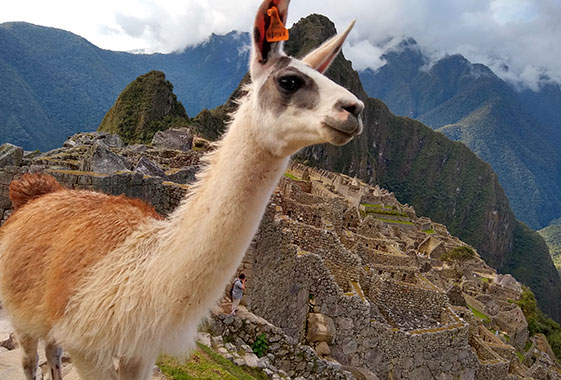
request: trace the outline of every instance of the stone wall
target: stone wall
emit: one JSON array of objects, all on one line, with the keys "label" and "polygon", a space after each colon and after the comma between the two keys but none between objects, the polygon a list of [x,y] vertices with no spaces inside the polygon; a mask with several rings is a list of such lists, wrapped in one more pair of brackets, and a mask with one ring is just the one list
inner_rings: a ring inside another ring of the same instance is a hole
[{"label": "stone wall", "polygon": [[110,175],[69,170],[60,170],[46,169],[39,166],[29,167],[25,166],[19,167],[6,166],[0,170],[0,210],[4,220],[12,206],[8,197],[9,193],[8,188],[11,181],[15,178],[25,173],[30,172],[44,171],[54,176],[60,183],[68,188],[75,189],[75,188],[93,190],[116,195],[124,194],[130,197],[139,198],[151,204],[160,214],[167,215],[179,205],[189,187],[171,182],[164,182],[161,178],[146,176],[136,173],[127,171]]},{"label": "stone wall", "polygon": [[267,355],[261,360],[267,360],[275,367],[283,371],[292,378],[301,378],[309,380],[321,380],[325,379],[336,380],[355,380],[349,372],[344,371],[340,364],[321,359],[311,347],[298,344],[294,339],[287,336],[277,327],[260,318],[254,317],[241,319],[237,316],[218,314],[213,316],[212,325],[213,333],[221,335],[227,340],[241,339],[245,344],[250,346],[256,341],[258,336],[264,335],[268,344]]}]

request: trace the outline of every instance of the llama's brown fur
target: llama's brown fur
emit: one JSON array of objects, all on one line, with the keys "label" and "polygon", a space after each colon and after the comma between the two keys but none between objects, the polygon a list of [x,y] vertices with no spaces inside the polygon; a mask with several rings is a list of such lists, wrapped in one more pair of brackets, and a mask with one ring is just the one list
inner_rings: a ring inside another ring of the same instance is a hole
[{"label": "llama's brown fur", "polygon": [[11,182],[9,186],[9,196],[12,203],[12,207],[15,212],[17,210],[30,201],[43,195],[65,189],[64,187],[57,182],[55,178],[50,175],[39,173],[31,174],[27,173],[18,179]]},{"label": "llama's brown fur", "polygon": [[[53,323],[63,315],[67,302],[78,286],[86,271],[127,238],[138,225],[147,219],[161,219],[154,209],[141,200],[81,190],[69,190],[64,188],[51,176],[39,174],[25,175],[10,185],[10,197],[17,202],[17,210],[2,227],[1,232],[7,248],[3,257],[4,265],[13,269],[4,273],[4,302],[10,304],[10,309],[20,314],[22,320],[32,321],[48,314],[48,320],[42,320],[45,333],[51,328]],[[43,289],[46,293],[45,297],[36,289]],[[32,207],[22,207],[28,200]],[[26,222],[33,219],[33,223]]]}]

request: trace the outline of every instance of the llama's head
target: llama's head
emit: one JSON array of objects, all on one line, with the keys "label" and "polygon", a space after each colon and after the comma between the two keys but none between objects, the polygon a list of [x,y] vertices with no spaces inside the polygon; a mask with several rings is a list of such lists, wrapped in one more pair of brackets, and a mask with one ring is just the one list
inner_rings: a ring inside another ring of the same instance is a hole
[{"label": "llama's head", "polygon": [[340,50],[354,23],[349,26],[346,31],[332,38],[301,60],[286,56],[282,50],[282,42],[269,41],[267,34],[272,32],[271,25],[278,20],[285,24],[287,17],[289,0],[264,0],[258,11],[253,32],[253,46],[250,64],[253,89],[250,99],[254,117],[253,127],[255,135],[261,145],[277,156],[287,156],[306,146],[327,142],[337,145],[343,145],[362,132],[361,112],[364,108],[363,103],[355,96],[323,75]]}]

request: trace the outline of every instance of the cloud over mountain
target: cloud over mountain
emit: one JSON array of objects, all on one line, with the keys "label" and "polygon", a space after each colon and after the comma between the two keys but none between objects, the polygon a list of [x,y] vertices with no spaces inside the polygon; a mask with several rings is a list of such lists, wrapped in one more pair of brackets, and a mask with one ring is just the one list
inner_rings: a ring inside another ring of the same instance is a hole
[{"label": "cloud over mountain", "polygon": [[[383,1],[357,0],[293,0],[289,17],[289,25],[310,13],[321,13],[332,19],[341,30],[352,19],[357,19],[358,23],[345,50],[358,69],[370,67],[375,69],[385,63],[380,58],[384,51],[406,37],[414,37],[425,54],[437,59],[446,54],[460,53],[471,61],[486,64],[504,79],[536,89],[539,82],[551,80],[561,83],[561,43],[561,24],[558,20],[561,13],[561,0],[448,0],[401,0]],[[60,0],[56,8],[35,0],[23,0],[8,5],[0,17],[0,21],[24,21],[67,29],[84,37],[101,47],[116,50],[139,50],[151,52],[171,52],[205,41],[211,33],[223,34],[232,30],[249,31],[258,0],[225,1],[221,0],[126,0],[120,1],[100,0],[95,2],[83,1],[78,8],[71,0]]]}]

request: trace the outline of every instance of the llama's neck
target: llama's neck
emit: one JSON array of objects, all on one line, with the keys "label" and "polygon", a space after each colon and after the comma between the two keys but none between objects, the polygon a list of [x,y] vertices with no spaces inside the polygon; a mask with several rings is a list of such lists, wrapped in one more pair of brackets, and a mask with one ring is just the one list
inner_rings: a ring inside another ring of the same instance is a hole
[{"label": "llama's neck", "polygon": [[199,299],[186,301],[204,307],[205,302],[215,302],[239,265],[257,229],[273,190],[286,167],[289,159],[276,157],[257,146],[251,133],[251,118],[248,104],[241,108],[219,147],[212,155],[209,165],[205,170],[196,189],[189,197],[170,217],[170,223],[163,234],[160,247],[165,261],[161,264],[167,267],[167,278],[172,278],[178,293],[176,297],[194,296]]}]

